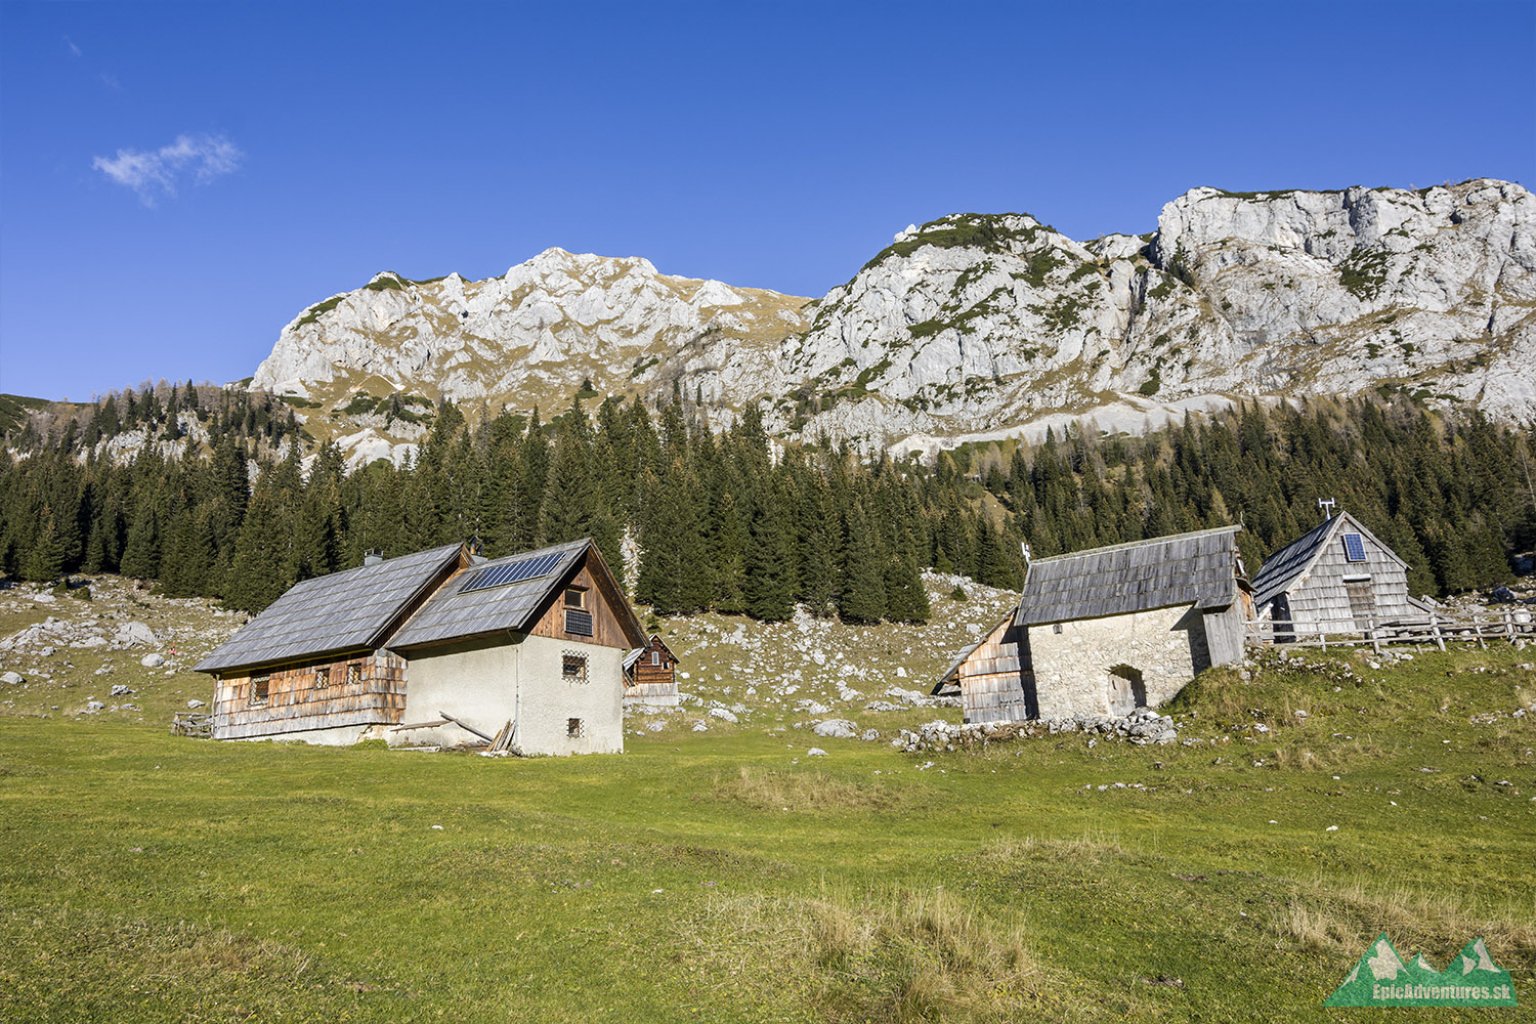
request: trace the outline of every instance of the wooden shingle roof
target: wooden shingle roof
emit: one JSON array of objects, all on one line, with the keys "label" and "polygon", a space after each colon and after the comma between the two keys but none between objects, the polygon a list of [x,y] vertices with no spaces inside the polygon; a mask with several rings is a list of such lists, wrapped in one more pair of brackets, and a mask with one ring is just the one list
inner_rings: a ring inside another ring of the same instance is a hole
[{"label": "wooden shingle roof", "polygon": [[295,585],[195,666],[197,672],[223,672],[307,659],[328,654],[370,650],[380,644],[410,605],[459,561],[464,546],[452,544],[306,580]]},{"label": "wooden shingle roof", "polygon": [[1239,576],[1235,535],[1242,527],[1232,526],[1110,546],[1035,560],[1029,566],[1015,621],[1020,626],[1041,625],[1079,619],[1089,619],[1188,604],[1204,609],[1226,607],[1237,598]]}]

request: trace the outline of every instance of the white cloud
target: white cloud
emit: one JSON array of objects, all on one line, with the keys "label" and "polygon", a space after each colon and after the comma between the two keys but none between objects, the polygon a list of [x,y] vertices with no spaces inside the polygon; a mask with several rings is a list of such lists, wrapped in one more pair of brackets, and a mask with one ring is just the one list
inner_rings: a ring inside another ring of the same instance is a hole
[{"label": "white cloud", "polygon": [[78,58],[83,57],[83,50],[67,35],[63,37],[65,44],[73,57]]},{"label": "white cloud", "polygon": [[91,166],[114,182],[134,190],[145,204],[152,206],[159,195],[175,197],[179,185],[189,178],[197,184],[205,184],[238,168],[245,154],[223,136],[180,135],[170,144],[155,150],[120,149],[114,157],[95,156]]}]

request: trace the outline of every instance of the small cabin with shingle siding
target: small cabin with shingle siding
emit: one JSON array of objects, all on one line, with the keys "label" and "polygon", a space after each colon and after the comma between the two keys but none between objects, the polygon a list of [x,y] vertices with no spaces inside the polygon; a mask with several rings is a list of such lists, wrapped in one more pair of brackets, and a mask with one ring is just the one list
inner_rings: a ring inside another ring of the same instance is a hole
[{"label": "small cabin with shingle siding", "polygon": [[656,707],[674,707],[679,705],[679,694],[676,679],[677,658],[659,634],[652,634],[647,645],[630,652],[624,662],[626,685],[624,700],[625,706]]},{"label": "small cabin with shingle siding", "polygon": [[1014,623],[1014,612],[1010,613],[975,643],[961,650],[934,687],[932,693],[939,696],[960,696],[964,710],[964,722],[971,723],[1026,720],[1040,717],[1034,687],[1025,685],[1020,658],[1020,638],[1024,632]]},{"label": "small cabin with shingle siding", "polygon": [[[459,745],[506,735],[509,750],[529,755],[622,751],[623,655],[647,639],[634,612],[590,538],[489,561],[471,556],[460,544],[306,581],[288,592],[197,667],[216,674],[215,738],[280,738],[339,743],[380,735],[394,745]],[[346,701],[315,704],[295,697],[304,678],[320,679],[320,668],[347,673]],[[354,646],[338,649],[325,622],[348,622],[359,621],[344,637]],[[360,704],[368,714],[361,720],[352,704]]]},{"label": "small cabin with shingle siding", "polygon": [[1317,527],[1267,558],[1254,580],[1255,599],[1262,626],[1278,642],[1324,633],[1366,633],[1385,624],[1417,618],[1419,613],[1409,596],[1406,563],[1351,515],[1342,513],[1324,520]]}]

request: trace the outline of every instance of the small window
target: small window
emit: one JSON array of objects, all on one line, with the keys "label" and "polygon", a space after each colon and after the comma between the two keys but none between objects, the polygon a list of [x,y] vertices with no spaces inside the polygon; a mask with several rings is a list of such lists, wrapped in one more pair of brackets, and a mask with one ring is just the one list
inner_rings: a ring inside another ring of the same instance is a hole
[{"label": "small window", "polygon": [[1363,562],[1367,561],[1362,535],[1353,533],[1345,533],[1343,537],[1343,544],[1347,562]]},{"label": "small window", "polygon": [[330,684],[330,668],[328,667],[319,667],[315,669],[314,678],[314,688],[327,688]]},{"label": "small window", "polygon": [[651,666],[661,666],[661,655],[659,651],[653,650],[651,653]]},{"label": "small window", "polygon": [[1054,634],[1061,634],[1063,631],[1063,625],[1060,623],[1056,623],[1052,625],[1052,630]]},{"label": "small window", "polygon": [[252,677],[249,695],[249,703],[253,706],[262,706],[268,704],[270,684],[270,677],[266,675]]},{"label": "small window", "polygon": [[349,686],[360,682],[361,676],[361,664],[354,662],[347,665],[346,681]]},{"label": "small window", "polygon": [[574,587],[565,589],[564,596],[564,604],[566,608],[582,609],[586,609],[586,590],[583,588]]},{"label": "small window", "polygon": [[562,657],[562,675],[565,680],[571,682],[586,682],[588,675],[588,661],[586,656],[567,654]]},{"label": "small window", "polygon": [[581,738],[584,734],[584,724],[582,719],[578,718],[568,718],[567,723],[567,734],[569,738]]}]

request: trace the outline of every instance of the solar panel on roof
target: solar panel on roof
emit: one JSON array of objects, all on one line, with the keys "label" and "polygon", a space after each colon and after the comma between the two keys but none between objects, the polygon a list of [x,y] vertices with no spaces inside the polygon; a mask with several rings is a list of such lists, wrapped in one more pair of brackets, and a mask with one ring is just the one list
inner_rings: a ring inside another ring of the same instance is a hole
[{"label": "solar panel on roof", "polygon": [[556,567],[563,557],[563,553],[555,552],[498,565],[487,566],[468,575],[458,589],[458,593],[468,593],[537,578],[546,575]]},{"label": "solar panel on roof", "polygon": [[1347,533],[1342,536],[1347,562],[1366,562],[1366,556],[1362,536],[1354,533]]}]

